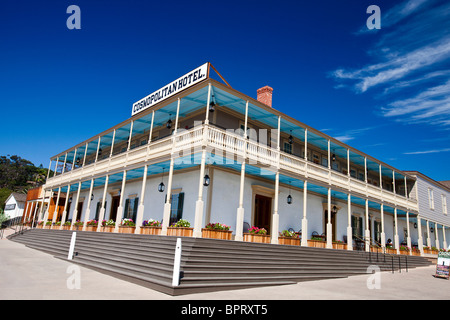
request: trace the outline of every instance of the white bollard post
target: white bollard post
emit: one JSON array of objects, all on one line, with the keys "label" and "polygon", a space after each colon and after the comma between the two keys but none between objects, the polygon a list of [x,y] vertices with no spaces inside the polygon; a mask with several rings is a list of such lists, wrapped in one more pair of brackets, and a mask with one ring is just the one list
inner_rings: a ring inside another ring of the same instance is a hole
[{"label": "white bollard post", "polygon": [[182,250],[181,242],[181,238],[177,238],[177,240],[175,252],[174,262],[173,277],[172,286],[177,286],[179,285],[180,275],[181,252]]},{"label": "white bollard post", "polygon": [[72,235],[68,256],[68,260],[72,260],[74,251],[75,242],[76,236],[76,232],[73,232]]}]

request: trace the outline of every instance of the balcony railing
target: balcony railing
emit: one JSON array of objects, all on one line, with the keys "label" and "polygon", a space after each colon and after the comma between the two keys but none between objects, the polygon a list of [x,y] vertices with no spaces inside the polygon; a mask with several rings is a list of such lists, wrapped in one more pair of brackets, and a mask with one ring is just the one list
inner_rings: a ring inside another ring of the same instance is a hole
[{"label": "balcony railing", "polygon": [[141,163],[172,154],[176,157],[184,156],[200,150],[204,147],[217,154],[221,154],[227,158],[246,158],[250,164],[256,164],[275,171],[279,169],[298,175],[299,179],[312,179],[326,185],[333,186],[358,193],[367,197],[371,197],[400,205],[407,208],[417,209],[417,200],[394,193],[323,166],[311,162],[299,157],[243,137],[231,130],[225,130],[209,125],[201,125],[188,130],[181,130],[175,135],[166,137],[116,155],[53,177],[48,179],[45,189],[65,185],[110,172],[116,172],[128,167],[135,167]]}]

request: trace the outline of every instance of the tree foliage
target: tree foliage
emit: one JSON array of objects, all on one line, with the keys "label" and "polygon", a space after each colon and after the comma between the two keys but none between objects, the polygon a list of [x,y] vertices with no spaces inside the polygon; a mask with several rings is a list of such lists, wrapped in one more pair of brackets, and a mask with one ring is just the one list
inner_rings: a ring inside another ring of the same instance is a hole
[{"label": "tree foliage", "polygon": [[15,155],[9,156],[0,156],[0,207],[4,207],[4,202],[11,192],[21,192],[26,193],[28,189],[39,186],[45,183],[48,169],[43,168],[41,164],[38,168],[30,160],[23,159],[19,156]]}]

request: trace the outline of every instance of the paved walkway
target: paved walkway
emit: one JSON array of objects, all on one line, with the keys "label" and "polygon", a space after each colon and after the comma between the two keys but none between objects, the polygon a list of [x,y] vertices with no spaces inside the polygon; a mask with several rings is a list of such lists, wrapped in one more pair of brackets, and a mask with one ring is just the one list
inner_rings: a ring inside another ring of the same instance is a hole
[{"label": "paved walkway", "polygon": [[293,285],[193,294],[174,297],[91,270],[54,257],[50,255],[27,247],[21,244],[3,238],[0,242],[0,300],[26,300],[30,299],[37,300],[116,300],[233,300],[250,300],[254,301],[277,300],[362,300],[378,300],[399,300],[432,299],[446,300],[450,299],[450,280],[433,277],[435,270],[435,266],[412,269],[407,272],[396,273],[386,272],[348,277],[350,278],[297,283]]}]

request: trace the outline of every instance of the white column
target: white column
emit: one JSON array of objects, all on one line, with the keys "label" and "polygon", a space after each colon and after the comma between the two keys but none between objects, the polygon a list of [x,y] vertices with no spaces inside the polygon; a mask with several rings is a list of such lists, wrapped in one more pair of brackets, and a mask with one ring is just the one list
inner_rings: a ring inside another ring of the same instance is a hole
[{"label": "white column", "polygon": [[56,220],[58,212],[58,207],[60,196],[61,191],[61,187],[58,188],[57,199],[55,205],[55,206],[52,219],[52,226],[56,221]]},{"label": "white column", "polygon": [[154,122],[154,109],[152,112],[152,116],[150,128],[148,140],[148,144],[152,143],[151,142],[152,135]]},{"label": "white column", "polygon": [[307,240],[308,234],[308,230],[307,211],[307,182],[305,179],[304,183],[303,192],[303,211],[302,228],[301,245],[304,246],[308,246]]},{"label": "white column", "polygon": [[137,214],[135,232],[137,234],[139,234],[143,219],[144,210],[144,206],[145,192],[147,175],[148,169],[148,165],[145,165],[144,169],[143,182],[142,180],[141,194]]},{"label": "white column", "polygon": [[173,178],[174,162],[173,155],[171,158],[169,170],[168,183],[166,195],[166,201],[164,205],[163,221],[162,225],[161,234],[163,235],[167,235],[167,229],[169,226],[170,217],[171,209],[171,200],[172,182]]},{"label": "white column", "polygon": [[397,251],[397,254],[399,254],[399,242],[398,227],[397,210],[396,206],[394,209],[394,221],[395,227],[394,234],[395,232],[394,239],[394,247]]},{"label": "white column", "polygon": [[243,241],[243,228],[244,216],[243,199],[244,193],[245,171],[245,158],[243,158],[242,161],[241,167],[240,184],[239,205],[237,210],[236,223],[236,231],[235,240],[238,241]]},{"label": "white column", "polygon": [[111,145],[110,156],[111,158],[113,154],[113,150],[115,139],[116,129],[114,129],[113,134]]},{"label": "white column", "polygon": [[32,224],[31,225],[33,228],[35,220],[38,207],[38,202],[35,202],[35,206],[33,212]]},{"label": "white column", "polygon": [[278,207],[279,197],[279,173],[277,170],[275,177],[275,185],[274,206],[272,219],[271,236],[271,243],[274,244],[278,244],[279,221]]},{"label": "white column", "polygon": [[369,210],[368,199],[365,199],[365,249],[368,253],[370,250],[370,237],[369,220]]},{"label": "white column", "polygon": [[75,200],[75,205],[72,217],[71,229],[73,229],[73,226],[76,221],[76,219],[78,215],[78,205],[79,199],[81,188],[81,182],[79,182],[77,193],[76,202]]},{"label": "white column", "polygon": [[131,121],[129,136],[128,144],[127,149],[128,152],[130,149],[132,137],[133,129],[134,121]]},{"label": "white column", "polygon": [[331,214],[331,188],[328,188],[328,194],[327,209],[327,213],[328,221],[326,227],[326,247],[328,248],[332,248],[332,233]]},{"label": "white column", "polygon": [[99,150],[100,148],[100,144],[101,138],[99,135],[98,140],[98,142],[96,155],[95,162],[97,162]]},{"label": "white column", "polygon": [[435,246],[439,251],[440,247],[440,246],[438,234],[438,225],[435,221]]},{"label": "white column", "polygon": [[207,100],[206,109],[205,124],[208,125],[209,123],[209,109],[211,94],[211,84],[209,84],[208,87],[208,93]]},{"label": "white column", "polygon": [[431,248],[431,240],[430,235],[429,220],[426,220],[427,234],[427,247]]},{"label": "white column", "polygon": [[351,194],[348,194],[347,197],[348,220],[347,233],[347,250],[353,250],[352,227],[351,224],[351,210],[352,212],[351,205]]},{"label": "white column", "polygon": [[448,246],[447,247],[446,236],[445,231],[446,233],[445,227],[446,226],[442,225],[443,229],[443,249],[447,250]]},{"label": "white column", "polygon": [[[406,214],[407,230],[407,247],[411,249],[412,249],[411,242],[410,228],[409,219],[409,213],[407,210]],[[411,254],[411,251],[410,252]]]},{"label": "white column", "polygon": [[[88,197],[87,201],[87,205],[84,217],[83,227],[82,230],[85,231],[86,229],[86,225],[90,217],[90,213],[91,201],[93,191],[94,179],[91,179],[91,182]],[[101,225],[102,220],[100,219],[99,218],[98,225]]]},{"label": "white column", "polygon": [[119,232],[119,225],[122,220],[123,214],[123,201],[125,192],[126,180],[127,171],[125,169],[123,172],[123,176],[121,188],[120,192],[119,205],[117,211],[115,225],[114,232],[117,233]]},{"label": "white column", "polygon": [[205,173],[206,150],[204,149],[202,152],[202,156],[201,160],[200,171],[198,191],[198,198],[196,202],[195,209],[195,217],[193,235],[195,237],[201,237],[202,235],[201,228],[202,230],[203,218],[203,211],[204,206],[203,195],[203,180]]},{"label": "white column", "polygon": [[418,238],[418,248],[420,252],[421,255],[423,255],[423,240],[421,224],[421,219],[419,215],[417,217]]},{"label": "white column", "polygon": [[105,205],[107,190],[109,178],[109,175],[106,175],[106,177],[104,189],[102,200],[102,203],[100,211],[99,218],[100,223],[98,224],[97,231],[100,231],[101,227],[101,221],[103,221],[105,213]]},{"label": "white column", "polygon": [[[385,247],[386,243],[385,229],[384,218],[384,205],[382,202],[380,210],[381,216],[381,246],[384,250]],[[383,249],[383,253],[384,251]]]},{"label": "white column", "polygon": [[245,211],[243,207],[244,188],[245,184],[245,174],[246,158],[247,136],[248,112],[248,102],[247,100],[245,109],[244,132],[244,137],[243,135],[245,141],[242,152],[243,151],[241,168],[240,183],[239,205],[237,210],[236,219],[236,228],[235,241],[243,241],[243,227]]},{"label": "white column", "polygon": [[60,229],[63,229],[63,226],[66,221],[67,209],[67,207],[70,195],[70,185],[69,183],[68,188],[66,194],[65,202],[62,217],[61,222]]},{"label": "white column", "polygon": [[[308,130],[309,129],[305,128],[305,144],[304,149],[305,151],[304,158],[306,164],[308,160],[307,155],[307,134]],[[302,234],[303,236],[303,231]]]}]

